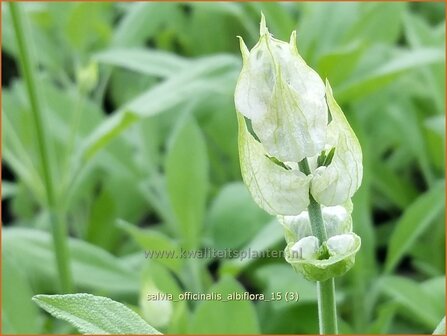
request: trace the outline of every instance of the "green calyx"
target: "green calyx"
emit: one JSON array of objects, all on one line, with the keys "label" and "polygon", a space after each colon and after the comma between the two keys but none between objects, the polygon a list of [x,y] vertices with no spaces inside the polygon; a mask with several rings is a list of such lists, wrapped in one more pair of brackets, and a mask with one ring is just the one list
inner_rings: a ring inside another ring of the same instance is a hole
[{"label": "green calyx", "polygon": [[352,204],[350,201],[342,206],[322,207],[322,215],[328,239],[320,244],[312,232],[308,212],[304,210],[299,216],[278,216],[279,222],[283,225],[285,237],[287,244],[285,251],[285,260],[292,265],[296,271],[302,273],[308,280],[317,281],[324,281],[330,278],[340,276],[346,273],[355,264],[355,255],[361,247],[361,238],[352,232],[352,220],[351,216],[352,208]]},{"label": "green calyx", "polygon": [[344,253],[331,255],[326,241],[322,244],[317,252],[317,257],[313,259],[306,259],[300,258],[299,254],[293,252],[292,248],[296,243],[288,243],[285,249],[285,258],[287,262],[291,264],[296,271],[302,273],[306,279],[313,281],[324,281],[334,277],[342,276],[351,269],[355,262],[355,255],[361,247],[361,238],[352,232],[348,234],[353,238],[353,246]]}]

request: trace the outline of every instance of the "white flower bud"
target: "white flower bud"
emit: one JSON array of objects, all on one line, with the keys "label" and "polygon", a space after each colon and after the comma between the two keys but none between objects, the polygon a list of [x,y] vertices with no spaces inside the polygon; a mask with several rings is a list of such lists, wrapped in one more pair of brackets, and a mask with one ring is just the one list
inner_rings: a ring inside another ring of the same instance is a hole
[{"label": "white flower bud", "polygon": [[355,245],[355,240],[353,235],[351,234],[342,234],[340,235],[336,235],[328,239],[326,243],[328,248],[329,254],[332,256],[339,255],[343,255],[354,249]]},{"label": "white flower bud", "polygon": [[319,241],[317,237],[313,236],[308,236],[301,239],[297,242],[290,248],[292,256],[301,259],[308,260],[315,259],[317,256],[319,248]]},{"label": "white flower bud", "polygon": [[[317,202],[325,206],[334,206],[346,203],[359,187],[362,179],[362,155],[360,145],[341,110],[334,99],[328,81],[325,87],[318,74],[307,65],[298,53],[296,46],[296,37],[294,31],[288,43],[274,39],[268,31],[262,15],[259,41],[250,52],[242,40],[240,40],[243,59],[243,67],[235,91],[235,99],[239,128],[239,149],[242,177],[257,204],[272,215],[294,216],[299,214],[308,207],[310,193]],[[336,223],[342,221],[329,215],[328,232],[332,226],[332,234],[341,233]],[[310,171],[305,174],[300,171],[297,163],[307,158]],[[328,124],[328,107],[331,119]]]},{"label": "white flower bud", "polygon": [[243,57],[243,68],[238,81],[235,92],[235,105],[239,113],[250,119],[254,131],[269,154],[284,162],[286,161],[299,162],[304,158],[316,155],[322,151],[325,144],[328,118],[324,84],[316,72],[307,65],[298,53],[296,46],[296,33],[292,32],[290,44],[273,38],[266,27],[264,15],[261,18],[260,40],[250,52],[241,38],[241,49]]},{"label": "white flower bud", "polygon": [[147,297],[148,294],[155,296],[163,293],[155,286],[155,284],[150,281],[143,286],[140,296],[139,302],[141,309],[142,314],[144,319],[152,325],[156,327],[164,327],[168,325],[172,317],[173,313],[173,307],[172,302],[166,299],[158,300],[148,300]]}]

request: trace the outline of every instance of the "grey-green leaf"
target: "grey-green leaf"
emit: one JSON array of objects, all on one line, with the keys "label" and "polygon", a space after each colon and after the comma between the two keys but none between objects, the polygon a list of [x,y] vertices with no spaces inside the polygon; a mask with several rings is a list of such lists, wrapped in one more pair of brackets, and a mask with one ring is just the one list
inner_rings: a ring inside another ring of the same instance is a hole
[{"label": "grey-green leaf", "polygon": [[369,72],[362,75],[356,76],[352,79],[348,81],[337,90],[336,95],[339,103],[343,103],[350,99],[352,100],[366,95],[386,85],[391,82],[400,75],[405,74],[412,70],[419,69],[424,66],[432,64],[441,63],[445,61],[444,54],[441,48],[418,48],[420,49],[402,52],[386,63],[377,68],[375,68]]},{"label": "grey-green leaf", "polygon": [[203,58],[194,62],[193,65],[179,72],[176,76],[172,76],[167,80],[158,85],[152,87],[148,90],[126,104],[103,122],[86,138],[78,153],[79,158],[89,159],[99,150],[137,121],[143,118],[147,118],[166,111],[185,102],[200,98],[208,98],[210,93],[223,93],[231,89],[235,79],[235,70],[238,65],[237,61],[233,56],[225,55],[218,55],[211,57]]},{"label": "grey-green leaf", "polygon": [[11,257],[10,253],[3,253],[2,260],[2,281],[1,285],[2,291],[2,312],[1,321],[2,319],[1,330],[2,334],[34,334],[39,333],[40,327],[40,321],[39,314],[36,307],[31,301],[32,293],[31,288],[22,269],[14,262],[15,260]]},{"label": "grey-green leaf", "polygon": [[185,244],[189,248],[197,248],[199,243],[200,235],[203,225],[203,221],[209,182],[208,181],[208,173],[209,169],[208,165],[207,152],[205,140],[201,131],[194,119],[187,117],[186,119],[180,120],[177,128],[172,136],[166,160],[166,169],[167,187],[170,201],[177,220],[179,224],[179,229]]},{"label": "grey-green leaf", "polygon": [[[243,251],[259,251],[257,252],[265,251],[270,248],[271,248],[283,240],[283,230],[281,229],[277,219],[273,219],[271,222],[264,226],[242,250]],[[235,258],[224,261],[220,269],[220,274],[230,274],[234,276],[238,275],[238,274],[257,260],[254,258],[242,258],[240,255],[239,258]]]},{"label": "grey-green leaf", "polygon": [[145,254],[149,249],[150,253],[155,253],[155,261],[169,268],[175,272],[180,271],[182,264],[182,260],[177,258],[173,258],[170,256],[163,255],[163,253],[175,253],[176,255],[180,255],[180,251],[179,244],[161,232],[151,229],[142,229],[123,220],[117,220],[117,226],[124,231],[127,232],[140,247],[146,250]]},{"label": "grey-green leaf", "polygon": [[149,325],[133,311],[122,304],[114,301],[108,298],[83,293],[79,294],[55,295],[37,295],[33,297],[33,301],[37,303],[40,307],[48,312],[55,317],[66,321],[75,326],[81,333],[88,334],[160,334],[160,332]]},{"label": "grey-green leaf", "polygon": [[386,262],[385,271],[390,272],[396,266],[402,257],[408,250],[416,240],[427,228],[431,223],[441,212],[444,206],[444,182],[439,182],[427,192],[419,197],[417,200],[408,207],[397,224],[390,239],[390,243]]},{"label": "grey-green leaf", "polygon": [[427,291],[418,283],[410,279],[398,276],[387,276],[382,279],[381,286],[382,291],[386,293],[390,297],[394,299],[401,309],[401,313],[409,318],[414,319],[428,328],[433,329],[438,323],[443,313],[443,308],[439,309],[437,305],[432,302],[431,298],[427,295]]},{"label": "grey-green leaf", "polygon": [[[117,293],[123,293],[136,292],[138,287],[138,276],[125,266],[121,264],[118,259],[105,251],[95,246],[74,238],[70,238],[69,243],[70,253],[72,257],[71,264],[75,285],[81,288],[90,289],[96,289],[100,288],[108,293],[112,292]],[[53,245],[50,234],[40,230],[20,228],[9,228],[2,231],[2,247],[3,253],[10,253],[16,264],[21,268],[27,271],[26,274],[35,281],[43,284],[46,288],[51,289],[57,281],[56,263],[54,258]]]},{"label": "grey-green leaf", "polygon": [[97,60],[102,63],[110,65],[117,66],[143,74],[152,76],[169,77],[176,74],[187,66],[191,66],[193,62],[174,55],[176,54],[155,50],[150,51],[148,50],[134,48],[136,49],[112,49],[100,52],[93,57]]}]

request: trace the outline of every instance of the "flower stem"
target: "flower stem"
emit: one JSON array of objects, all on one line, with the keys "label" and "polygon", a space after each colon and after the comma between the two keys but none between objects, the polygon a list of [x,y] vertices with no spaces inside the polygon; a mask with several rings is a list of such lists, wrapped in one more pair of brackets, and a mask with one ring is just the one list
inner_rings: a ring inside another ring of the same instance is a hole
[{"label": "flower stem", "polygon": [[50,216],[57,267],[61,284],[61,288],[63,292],[70,292],[72,289],[71,275],[69,261],[69,254],[67,238],[67,228],[60,212],[58,209],[54,186],[52,178],[51,165],[49,157],[49,152],[43,127],[43,112],[39,93],[38,95],[35,75],[35,71],[27,37],[29,33],[23,19],[23,15],[19,3],[9,2],[11,17],[15,32],[21,72],[25,82],[31,108],[31,113],[36,130],[37,142],[42,169],[46,197],[46,201]]},{"label": "flower stem", "polygon": [[319,327],[320,334],[337,334],[338,332],[336,311],[335,292],[335,282],[333,277],[327,280],[322,282],[317,282],[318,298]]},{"label": "flower stem", "polygon": [[[322,282],[317,282],[318,298],[319,330],[320,334],[338,334],[335,295],[335,286],[334,277],[327,280]],[[310,202],[308,208],[309,217],[311,225],[312,233],[318,238],[321,243],[327,240],[327,235],[321,211],[321,207],[311,194],[309,194]],[[306,158],[299,162],[299,167],[302,172],[308,176],[311,172]]]}]

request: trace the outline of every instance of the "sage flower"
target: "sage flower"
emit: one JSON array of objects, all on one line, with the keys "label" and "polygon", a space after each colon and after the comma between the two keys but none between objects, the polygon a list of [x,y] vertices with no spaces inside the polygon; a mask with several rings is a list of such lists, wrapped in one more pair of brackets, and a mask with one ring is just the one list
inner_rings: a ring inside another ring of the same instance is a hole
[{"label": "sage flower", "polygon": [[296,270],[304,275],[307,279],[315,281],[324,281],[330,278],[340,276],[344,274],[354,265],[355,259],[355,255],[361,247],[361,238],[352,232],[352,217],[351,219],[352,205],[350,201],[343,205],[328,207],[322,207],[322,215],[328,239],[320,245],[314,243],[318,241],[317,237],[313,236],[308,212],[304,211],[297,216],[278,216],[279,222],[283,225],[287,244],[285,251],[286,261],[292,265]]},{"label": "sage flower", "polygon": [[[317,73],[308,66],[299,54],[296,45],[296,32],[292,33],[289,44],[273,38],[266,27],[264,15],[260,27],[260,39],[250,52],[241,37],[240,43],[243,60],[243,67],[235,91],[235,102],[239,126],[239,152],[242,177],[257,204],[272,215],[298,215],[309,206],[309,192],[318,203],[327,206],[333,206],[343,204],[351,198],[360,185],[362,177],[362,156],[360,144],[333,96],[331,87],[326,80],[326,86]],[[311,172],[308,176],[299,170],[297,163],[304,159],[308,160]]]}]

